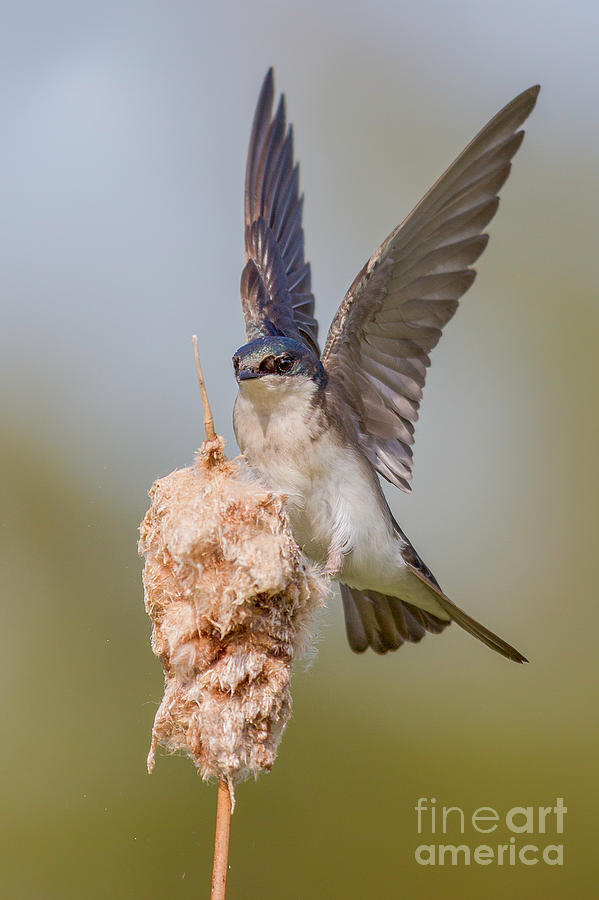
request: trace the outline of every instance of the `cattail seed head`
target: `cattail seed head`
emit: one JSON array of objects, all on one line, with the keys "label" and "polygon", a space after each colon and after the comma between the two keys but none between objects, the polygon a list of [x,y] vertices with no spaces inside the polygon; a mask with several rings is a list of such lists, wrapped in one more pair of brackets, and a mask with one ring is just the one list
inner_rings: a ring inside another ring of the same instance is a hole
[{"label": "cattail seed head", "polygon": [[326,601],[327,582],[314,565],[308,562],[293,539],[282,495],[266,489],[249,471],[242,458],[231,461],[223,455],[223,439],[205,441],[193,465],[157,480],[150,491],[151,505],[140,527],[139,550],[146,558],[143,576],[146,610],[152,621],[152,649],[161,661],[165,675],[165,692],[154,722],[147,770],[152,771],[158,743],[172,751],[183,750],[190,756],[204,779],[214,777],[226,780],[230,787],[247,777],[271,769],[291,708],[290,679],[293,660],[313,647],[314,611]]}]

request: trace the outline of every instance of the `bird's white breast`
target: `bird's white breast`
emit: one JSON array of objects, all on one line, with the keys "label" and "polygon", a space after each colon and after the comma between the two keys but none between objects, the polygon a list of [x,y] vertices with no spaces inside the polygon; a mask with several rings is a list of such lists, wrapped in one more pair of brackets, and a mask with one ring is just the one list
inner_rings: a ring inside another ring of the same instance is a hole
[{"label": "bird's white breast", "polygon": [[238,442],[248,461],[271,488],[285,493],[288,498],[287,507],[296,540],[309,556],[324,563],[331,554],[340,551],[345,555],[341,580],[354,587],[393,593],[404,562],[373,471],[361,454],[342,442],[337,434],[322,421],[322,414],[313,401],[315,386],[311,380],[299,376],[284,379],[273,375],[242,382],[234,413],[234,426]]}]

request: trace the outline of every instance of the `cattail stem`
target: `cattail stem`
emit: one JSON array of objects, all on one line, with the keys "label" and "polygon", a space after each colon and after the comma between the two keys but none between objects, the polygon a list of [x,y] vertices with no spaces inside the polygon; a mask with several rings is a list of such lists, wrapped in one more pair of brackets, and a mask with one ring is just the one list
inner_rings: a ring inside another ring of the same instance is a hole
[{"label": "cattail stem", "polygon": [[207,441],[214,441],[216,438],[213,417],[206,390],[200,363],[197,335],[193,334],[192,339],[194,350],[196,373],[201,393],[204,411],[204,422]]},{"label": "cattail stem", "polygon": [[211,896],[211,900],[226,900],[226,885],[228,865],[228,857],[230,830],[231,804],[231,797],[229,787],[225,779],[220,779],[218,789],[217,810]]}]

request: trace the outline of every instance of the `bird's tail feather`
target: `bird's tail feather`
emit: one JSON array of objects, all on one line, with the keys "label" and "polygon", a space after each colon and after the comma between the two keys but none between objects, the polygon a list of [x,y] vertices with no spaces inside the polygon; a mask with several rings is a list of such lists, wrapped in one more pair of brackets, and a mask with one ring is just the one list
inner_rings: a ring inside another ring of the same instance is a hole
[{"label": "bird's tail feather", "polygon": [[521,663],[528,661],[519,651],[467,614],[437,588],[430,584],[418,573],[414,572],[434,593],[437,602],[449,619],[445,620],[396,597],[383,595],[373,591],[360,591],[343,584],[340,585],[344,611],[347,636],[351,649],[359,653],[370,647],[379,654],[398,649],[405,642],[418,642],[428,633],[440,633],[452,620],[466,631],[506,658]]},{"label": "bird's tail feather", "polygon": [[362,591],[340,583],[347,635],[351,649],[358,653],[364,652],[369,646],[379,655],[397,649],[405,642],[419,642],[427,632],[440,633],[451,621],[442,620],[434,615],[396,597],[383,595],[374,591]]}]

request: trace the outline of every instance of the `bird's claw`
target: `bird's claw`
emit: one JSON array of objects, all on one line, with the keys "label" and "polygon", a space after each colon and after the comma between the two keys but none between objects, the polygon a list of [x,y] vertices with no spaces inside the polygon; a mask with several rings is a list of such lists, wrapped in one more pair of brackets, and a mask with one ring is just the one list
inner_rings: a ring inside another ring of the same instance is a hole
[{"label": "bird's claw", "polygon": [[324,574],[334,578],[340,575],[344,564],[344,554],[339,550],[331,550],[328,555],[326,564],[323,571]]}]

